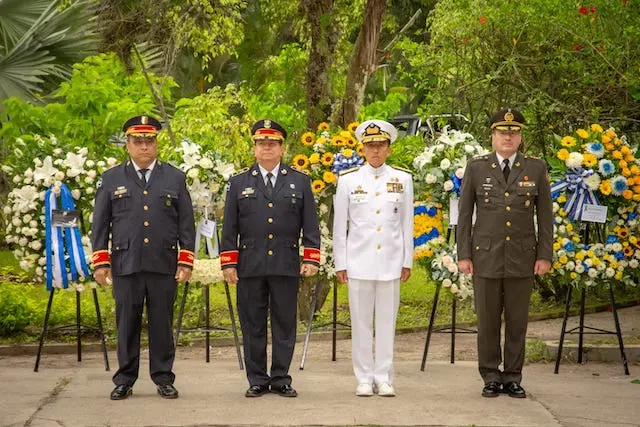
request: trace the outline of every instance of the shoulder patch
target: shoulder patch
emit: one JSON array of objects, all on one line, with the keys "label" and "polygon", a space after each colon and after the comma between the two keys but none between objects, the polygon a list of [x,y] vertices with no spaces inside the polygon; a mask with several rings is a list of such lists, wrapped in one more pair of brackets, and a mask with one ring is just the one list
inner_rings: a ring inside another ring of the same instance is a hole
[{"label": "shoulder patch", "polygon": [[407,168],[400,167],[396,166],[392,166],[390,165],[392,168],[397,170],[405,172],[411,175],[415,174],[414,173],[413,171]]},{"label": "shoulder patch", "polygon": [[475,156],[471,159],[468,161],[471,162],[484,161],[488,160],[489,156],[489,155],[484,154],[486,155],[479,155]]},{"label": "shoulder patch", "polygon": [[291,170],[295,171],[299,173],[306,174],[304,175],[310,176],[310,172],[306,170],[302,169],[299,169],[293,166],[290,166]]},{"label": "shoulder patch", "polygon": [[342,176],[352,172],[354,172],[360,169],[360,166],[356,166],[339,172],[339,175]]},{"label": "shoulder patch", "polygon": [[250,169],[250,167],[246,167],[238,171],[231,175],[233,177],[237,176],[246,172]]}]

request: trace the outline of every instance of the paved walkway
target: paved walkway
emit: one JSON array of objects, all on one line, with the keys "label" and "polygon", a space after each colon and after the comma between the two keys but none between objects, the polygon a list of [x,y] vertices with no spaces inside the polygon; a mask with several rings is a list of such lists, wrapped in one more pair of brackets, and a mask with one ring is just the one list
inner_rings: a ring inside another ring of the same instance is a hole
[{"label": "paved walkway", "polygon": [[[74,354],[44,354],[38,374],[33,372],[34,355],[0,356],[0,426],[66,427],[77,426],[197,426],[220,425],[370,425],[485,426],[640,426],[640,385],[630,382],[640,376],[640,365],[630,364],[631,376],[624,376],[620,363],[589,363],[582,365],[563,362],[559,375],[553,373],[553,364],[532,364],[525,367],[523,384],[529,394],[529,399],[513,399],[503,395],[493,400],[479,397],[482,386],[473,357],[474,337],[460,336],[455,365],[448,362],[449,336],[435,335],[425,372],[419,370],[425,333],[399,335],[396,356],[396,386],[398,394],[396,398],[359,398],[354,395],[355,383],[349,358],[349,340],[339,341],[337,362],[330,362],[330,341],[314,340],[304,371],[298,370],[302,345],[297,345],[292,372],[299,398],[286,399],[273,394],[254,399],[243,398],[247,386],[244,371],[239,371],[233,348],[213,348],[211,363],[205,363],[203,348],[179,349],[175,367],[180,398],[174,401],[163,400],[157,394],[147,372],[148,360],[143,356],[141,377],[135,385],[133,398],[118,402],[109,401],[108,395],[113,386],[110,380],[113,371],[105,372],[100,353],[85,353],[82,362],[77,362]],[[624,331],[637,330],[640,308],[620,310]],[[549,332],[559,331],[553,321],[531,323],[530,335],[547,328]],[[116,362],[114,352],[109,353],[112,369]],[[606,321],[611,313],[601,313],[602,319]]]}]

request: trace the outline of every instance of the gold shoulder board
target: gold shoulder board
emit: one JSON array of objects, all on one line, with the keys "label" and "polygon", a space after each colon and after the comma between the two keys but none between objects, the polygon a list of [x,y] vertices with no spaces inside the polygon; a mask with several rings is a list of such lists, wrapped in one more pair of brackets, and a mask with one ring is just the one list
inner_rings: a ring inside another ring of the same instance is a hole
[{"label": "gold shoulder board", "polygon": [[231,175],[233,177],[242,174],[246,172],[250,169],[250,167],[246,167],[238,171]]},{"label": "gold shoulder board", "polygon": [[342,176],[352,172],[354,172],[360,169],[360,166],[356,166],[339,172],[339,175]]},{"label": "gold shoulder board", "polygon": [[390,166],[394,169],[402,171],[407,173],[411,175],[413,175],[414,172],[411,170],[406,168],[395,166]]}]

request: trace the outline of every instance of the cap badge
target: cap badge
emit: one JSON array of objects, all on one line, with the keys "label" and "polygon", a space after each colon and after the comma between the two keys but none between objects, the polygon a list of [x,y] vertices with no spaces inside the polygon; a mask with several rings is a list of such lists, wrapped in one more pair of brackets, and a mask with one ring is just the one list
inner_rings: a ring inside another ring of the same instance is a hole
[{"label": "cap badge", "polygon": [[148,117],[144,115],[141,118],[141,124],[145,125],[148,124]]},{"label": "cap badge", "polygon": [[382,132],[381,131],[380,127],[372,123],[365,129],[365,134],[368,135],[378,135]]},{"label": "cap badge", "polygon": [[504,120],[509,122],[514,120],[514,116],[512,112],[510,111],[508,111],[504,116]]},{"label": "cap badge", "polygon": [[265,120],[264,121],[264,127],[268,129],[271,128],[271,120],[267,120],[269,119]]}]

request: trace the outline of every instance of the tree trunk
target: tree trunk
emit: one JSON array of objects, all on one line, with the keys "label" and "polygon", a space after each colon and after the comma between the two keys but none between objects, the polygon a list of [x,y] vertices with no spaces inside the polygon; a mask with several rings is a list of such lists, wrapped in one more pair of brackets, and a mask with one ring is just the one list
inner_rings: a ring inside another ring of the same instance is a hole
[{"label": "tree trunk", "polygon": [[337,33],[331,19],[327,19],[333,10],[334,0],[303,0],[302,4],[311,30],[311,43],[306,75],[307,97],[307,127],[314,131],[319,123],[327,120],[331,112],[331,100],[328,82],[328,72],[330,68],[338,38]]},{"label": "tree trunk", "polygon": [[377,64],[377,51],[381,29],[382,17],[386,9],[386,0],[368,0],[365,9],[364,20],[358,36],[350,62],[347,76],[346,89],[341,112],[340,123],[343,127],[357,120],[359,112],[364,100],[365,89],[367,84],[368,79],[374,70]]}]

